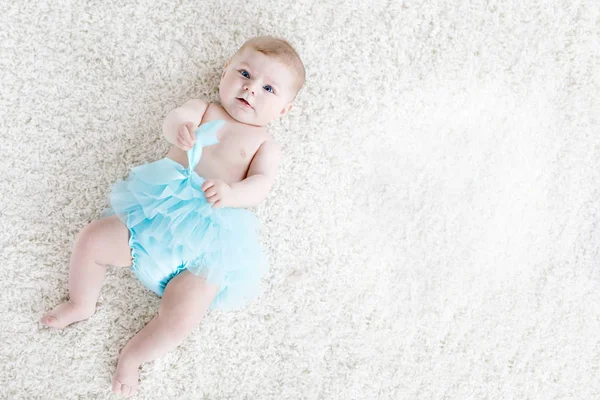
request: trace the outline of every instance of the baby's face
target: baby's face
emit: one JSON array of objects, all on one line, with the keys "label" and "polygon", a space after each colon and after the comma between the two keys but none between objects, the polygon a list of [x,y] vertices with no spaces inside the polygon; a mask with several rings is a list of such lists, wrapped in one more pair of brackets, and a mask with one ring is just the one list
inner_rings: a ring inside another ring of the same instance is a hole
[{"label": "baby's face", "polygon": [[287,113],[291,107],[295,93],[293,89],[294,77],[289,68],[275,58],[267,56],[252,49],[245,49],[240,53],[236,54],[226,65],[221,78],[219,89],[220,102],[223,107],[232,117],[240,122],[257,126],[264,126]]}]

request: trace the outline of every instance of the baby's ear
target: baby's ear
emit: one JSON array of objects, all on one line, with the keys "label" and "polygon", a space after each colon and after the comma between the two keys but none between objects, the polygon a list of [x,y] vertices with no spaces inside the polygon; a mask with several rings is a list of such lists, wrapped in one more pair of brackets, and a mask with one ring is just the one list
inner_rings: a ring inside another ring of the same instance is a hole
[{"label": "baby's ear", "polygon": [[292,109],[293,105],[294,104],[290,103],[281,110],[280,115],[281,116],[285,115],[286,114]]},{"label": "baby's ear", "polygon": [[222,75],[221,78],[223,78],[230,63],[230,59],[228,59],[223,69]]}]

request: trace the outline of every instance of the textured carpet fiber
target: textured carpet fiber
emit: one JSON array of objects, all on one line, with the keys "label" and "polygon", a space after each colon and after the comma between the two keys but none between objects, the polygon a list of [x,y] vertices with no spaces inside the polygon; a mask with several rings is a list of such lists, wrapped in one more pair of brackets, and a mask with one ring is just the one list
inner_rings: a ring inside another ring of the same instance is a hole
[{"label": "textured carpet fiber", "polygon": [[158,311],[159,299],[143,287],[126,268],[109,268],[96,315],[63,331],[44,330],[37,322],[42,313],[67,297],[67,265],[75,235],[105,207],[109,186],[135,166],[162,158],[170,145],[161,137],[161,123],[169,111],[195,96],[216,101],[219,73],[226,60],[247,38],[261,33],[283,36],[296,46],[307,66],[307,83],[290,115],[271,127],[286,156],[270,198],[254,209],[263,222],[262,239],[271,261],[262,296],[242,312],[211,312],[181,347],[141,369],[140,399],[599,399],[600,263],[600,97],[600,4],[596,1],[379,1],[362,3],[325,1],[158,1],[116,2],[60,0],[50,2],[5,1],[0,4],[0,124],[1,138],[0,399],[111,399],[110,382],[119,350]]}]

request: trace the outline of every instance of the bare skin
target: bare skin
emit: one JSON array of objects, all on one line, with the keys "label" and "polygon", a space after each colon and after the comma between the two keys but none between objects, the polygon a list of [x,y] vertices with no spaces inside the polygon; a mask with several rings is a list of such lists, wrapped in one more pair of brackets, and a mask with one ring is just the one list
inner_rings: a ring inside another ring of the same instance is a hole
[{"label": "bare skin", "polygon": [[[219,143],[205,148],[195,171],[207,179],[202,188],[208,201],[215,207],[248,207],[258,204],[267,196],[275,176],[280,157],[279,148],[266,131],[266,125],[289,112],[294,94],[292,82],[293,77],[277,60],[247,51],[233,57],[225,65],[220,86],[221,104],[208,104],[198,100],[192,101],[168,114],[163,128],[165,139],[173,145],[166,156],[186,167],[188,163],[186,152],[195,142],[194,130],[200,123],[220,119],[227,121],[217,135]],[[158,314],[121,349],[112,384],[113,392],[129,397],[137,392],[140,365],[163,355],[178,346],[200,322],[220,288],[207,284],[204,279],[184,271],[169,282],[162,297]],[[72,252],[69,269],[69,300],[58,305],[44,315],[40,321],[44,326],[61,329],[73,323],[87,319],[94,314],[107,265],[130,266],[132,261],[128,229],[116,215],[89,223],[77,236]],[[268,90],[274,77],[278,94]],[[240,72],[241,66],[251,71],[252,75]]]},{"label": "bare skin", "polygon": [[[221,179],[230,185],[243,180],[247,175],[251,160],[259,148],[266,140],[270,139],[264,127],[255,127],[240,123],[232,119],[219,104],[210,104],[203,117],[203,123],[213,120],[225,120],[226,124],[217,134],[219,143],[203,148],[202,157],[194,169],[199,175],[206,178],[217,178]],[[188,161],[186,152],[174,144],[165,156],[187,167]]]},{"label": "bare skin", "polygon": [[[219,287],[209,285],[201,278],[184,271],[168,283],[162,298],[158,314],[121,350],[116,370],[112,382],[113,392],[128,397],[137,392],[140,365],[163,355],[180,344],[201,320],[218,291]],[[89,318],[95,312],[96,304],[107,265],[123,266],[131,264],[131,251],[128,245],[129,230],[115,215],[89,224],[77,236],[72,254],[69,276],[69,286],[70,298],[67,302],[61,303],[42,317],[41,322],[48,327],[61,329],[75,322]]]},{"label": "bare skin", "polygon": [[69,293],[70,297],[68,301],[60,304],[43,316],[40,322],[46,326],[61,329],[75,322],[86,319],[95,313],[96,304],[104,278],[107,264],[118,266],[130,266],[132,261],[131,252],[128,244],[129,232],[125,225],[115,216],[92,222],[81,230],[75,240],[71,257],[69,269]]}]

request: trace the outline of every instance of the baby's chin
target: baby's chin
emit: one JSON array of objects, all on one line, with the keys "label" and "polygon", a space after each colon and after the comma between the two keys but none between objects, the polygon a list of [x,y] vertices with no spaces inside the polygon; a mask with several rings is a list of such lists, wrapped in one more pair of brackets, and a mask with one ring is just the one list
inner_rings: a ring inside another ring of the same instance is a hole
[{"label": "baby's chin", "polygon": [[230,106],[230,105],[221,101],[221,104],[223,108],[228,114],[231,118],[239,122],[247,125],[258,126],[266,126],[266,124],[261,124],[257,119],[253,112],[248,113],[242,111],[234,106]]}]

